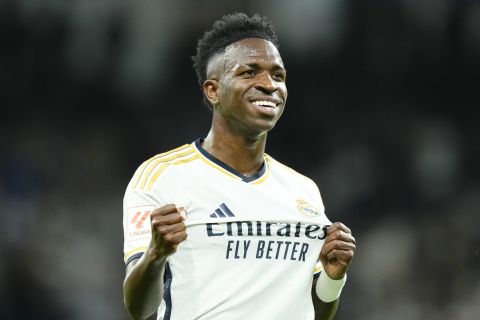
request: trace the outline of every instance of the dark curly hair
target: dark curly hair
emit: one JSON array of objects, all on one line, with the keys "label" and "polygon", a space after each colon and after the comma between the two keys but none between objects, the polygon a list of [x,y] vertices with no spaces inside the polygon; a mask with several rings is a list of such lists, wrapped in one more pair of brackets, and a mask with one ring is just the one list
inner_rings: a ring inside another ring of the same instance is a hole
[{"label": "dark curly hair", "polygon": [[[235,14],[225,15],[219,20],[215,21],[211,30],[205,32],[202,38],[199,39],[197,44],[196,55],[192,57],[194,67],[200,87],[203,91],[203,84],[207,77],[207,65],[210,59],[215,55],[224,51],[227,46],[243,39],[250,38],[261,38],[270,41],[279,49],[278,39],[271,21],[266,18],[256,14],[250,17],[243,13],[233,13]],[[212,110],[212,107],[204,95],[204,103]]]}]

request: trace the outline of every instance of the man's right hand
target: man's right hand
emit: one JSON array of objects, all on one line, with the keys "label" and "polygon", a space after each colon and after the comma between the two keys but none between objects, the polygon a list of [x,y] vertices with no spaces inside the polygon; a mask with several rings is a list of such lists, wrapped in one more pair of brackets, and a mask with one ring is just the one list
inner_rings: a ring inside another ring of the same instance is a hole
[{"label": "man's right hand", "polygon": [[128,311],[134,319],[147,319],[157,310],[163,297],[164,289],[164,285],[163,278],[167,257],[175,253],[179,244],[187,238],[186,228],[184,221],[183,208],[177,208],[174,204],[169,204],[156,209],[150,214],[152,237],[148,248],[141,258],[132,260],[127,266],[127,274],[124,283],[124,298],[126,307]]},{"label": "man's right hand", "polygon": [[179,244],[187,238],[186,227],[184,221],[184,214],[185,210],[182,208],[177,208],[174,204],[169,204],[156,209],[150,215],[152,235],[150,246],[151,253],[158,259],[163,259],[173,254],[176,250]]}]

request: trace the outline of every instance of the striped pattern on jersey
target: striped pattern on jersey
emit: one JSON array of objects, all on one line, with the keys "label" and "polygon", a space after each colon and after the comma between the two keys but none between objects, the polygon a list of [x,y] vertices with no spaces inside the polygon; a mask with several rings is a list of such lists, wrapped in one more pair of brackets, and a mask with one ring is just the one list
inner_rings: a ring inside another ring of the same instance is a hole
[{"label": "striped pattern on jersey", "polygon": [[157,155],[144,162],[139,168],[132,179],[131,188],[151,191],[155,183],[160,176],[169,166],[183,164],[199,159],[199,156],[191,144],[187,144],[170,151]]}]

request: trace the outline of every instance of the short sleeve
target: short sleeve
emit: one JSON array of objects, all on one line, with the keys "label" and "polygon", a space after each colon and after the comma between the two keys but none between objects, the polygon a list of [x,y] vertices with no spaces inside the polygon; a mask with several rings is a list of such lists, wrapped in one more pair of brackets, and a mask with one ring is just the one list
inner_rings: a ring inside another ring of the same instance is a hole
[{"label": "short sleeve", "polygon": [[[328,225],[332,224],[330,220],[326,215],[325,211],[325,207],[323,201],[320,191],[316,183],[312,180],[309,181],[311,181],[312,189],[314,193],[316,200],[316,204],[323,216],[323,217]],[[323,270],[323,266],[320,260],[319,259],[315,265],[313,272],[314,278],[318,278],[320,274]]]},{"label": "short sleeve", "polygon": [[309,179],[308,179],[310,183],[310,187],[312,191],[311,191],[315,200],[315,206],[328,222],[328,224],[331,224],[331,222],[326,215],[325,211],[325,207],[323,201],[320,191],[317,185],[313,180]]},{"label": "short sleeve", "polygon": [[135,189],[128,187],[125,193],[123,204],[123,217],[124,239],[124,260],[126,265],[132,260],[141,256],[148,246],[151,239],[151,234],[150,213],[155,209],[164,205],[164,202],[159,195],[154,194],[141,189]]}]

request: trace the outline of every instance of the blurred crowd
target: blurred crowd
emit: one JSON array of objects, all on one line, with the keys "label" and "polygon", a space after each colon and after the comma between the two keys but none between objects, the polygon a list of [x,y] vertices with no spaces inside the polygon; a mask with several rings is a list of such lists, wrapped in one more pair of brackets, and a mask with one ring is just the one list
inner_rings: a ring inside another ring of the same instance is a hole
[{"label": "blurred crowd", "polygon": [[321,189],[329,218],[349,225],[357,239],[358,247],[336,320],[372,320],[477,319],[480,312],[480,147],[479,111],[480,55],[480,0],[428,0],[364,1],[330,0],[209,1],[47,0],[0,0],[0,225],[0,249],[4,256],[0,268],[0,304],[3,319],[128,319],[122,302],[123,261],[122,200],[125,187],[137,166],[148,157],[207,135],[211,114],[204,105],[191,63],[197,40],[216,18],[233,11],[258,12],[272,19],[280,39],[280,50],[288,71],[289,100],[283,117],[269,136],[267,153],[315,180]]}]

